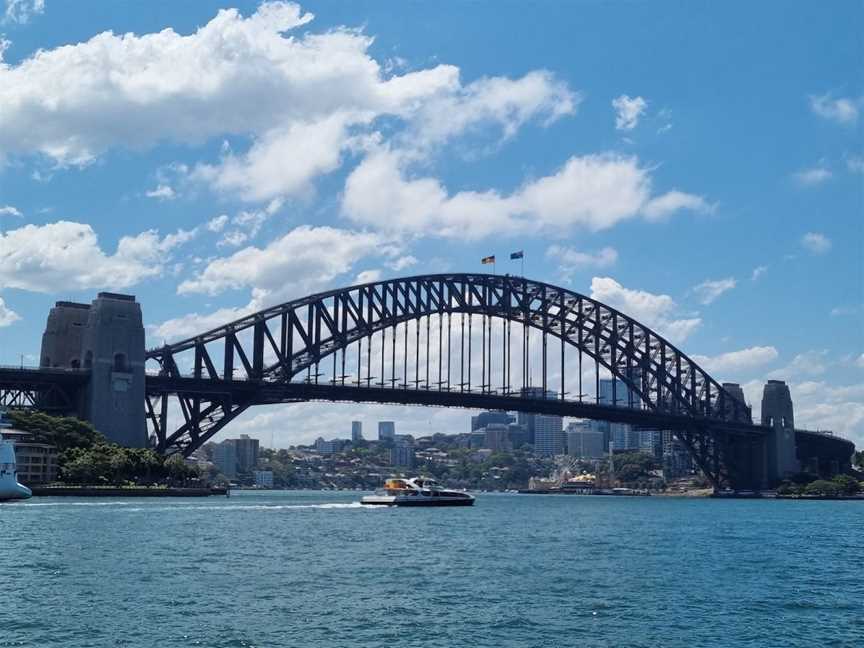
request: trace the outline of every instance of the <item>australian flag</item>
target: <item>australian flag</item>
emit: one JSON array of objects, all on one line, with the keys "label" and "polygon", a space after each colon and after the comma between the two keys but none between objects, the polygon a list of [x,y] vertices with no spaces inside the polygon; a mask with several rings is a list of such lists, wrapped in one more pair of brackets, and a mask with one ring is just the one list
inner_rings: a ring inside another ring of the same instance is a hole
[{"label": "australian flag", "polygon": [[511,260],[522,259],[524,255],[524,251],[522,250],[518,250],[520,251],[513,252],[509,255]]}]

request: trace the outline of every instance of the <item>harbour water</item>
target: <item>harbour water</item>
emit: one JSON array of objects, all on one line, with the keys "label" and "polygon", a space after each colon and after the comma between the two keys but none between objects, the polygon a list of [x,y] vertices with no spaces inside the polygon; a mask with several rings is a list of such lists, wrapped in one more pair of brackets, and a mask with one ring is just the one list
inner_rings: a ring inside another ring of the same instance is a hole
[{"label": "harbour water", "polygon": [[361,508],[358,493],[242,492],[227,498],[161,500],[42,498],[1,506],[3,603],[0,609],[0,646],[66,647],[281,646],[326,647],[680,647],[705,646],[744,647],[864,646],[864,506],[859,502],[835,502],[480,495],[475,507],[450,509]]}]

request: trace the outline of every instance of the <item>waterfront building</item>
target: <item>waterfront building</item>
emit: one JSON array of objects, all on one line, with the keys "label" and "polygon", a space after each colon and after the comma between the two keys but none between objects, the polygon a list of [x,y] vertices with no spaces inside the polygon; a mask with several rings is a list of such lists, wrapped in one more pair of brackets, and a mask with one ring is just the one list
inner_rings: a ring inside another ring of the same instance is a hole
[{"label": "waterfront building", "polygon": [[583,459],[594,459],[601,458],[605,455],[604,440],[604,435],[601,430],[593,429],[588,423],[569,423],[566,433],[567,443],[567,454],[571,456]]},{"label": "waterfront building", "polygon": [[11,441],[14,445],[17,467],[17,475],[19,482],[25,485],[48,483],[57,480],[57,448],[53,445],[39,442],[32,433],[22,431],[0,424],[3,441]]},{"label": "waterfront building", "polygon": [[500,424],[507,425],[515,421],[515,416],[504,411],[485,411],[475,416],[471,417],[471,432],[483,428],[491,424]]},{"label": "waterfront building", "polygon": [[254,470],[253,474],[255,486],[262,488],[273,488],[273,472],[269,470]]},{"label": "waterfront building", "polygon": [[395,422],[391,421],[380,421],[378,424],[378,441],[393,441],[396,435]]},{"label": "waterfront building", "polygon": [[364,440],[362,430],[362,421],[352,421],[351,426],[351,439],[352,443],[356,443],[360,442]]},{"label": "waterfront building", "polygon": [[665,430],[661,432],[662,444],[662,457],[664,478],[669,479],[674,479],[692,474],[695,468],[692,458],[689,452],[682,442],[676,437],[672,431]]},{"label": "waterfront building", "polygon": [[220,473],[229,479],[233,479],[237,477],[237,457],[236,446],[232,440],[226,440],[218,444],[215,444],[212,449],[212,461],[217,467]]},{"label": "waterfront building", "polygon": [[241,433],[240,438],[231,440],[235,444],[238,468],[240,472],[247,473],[257,467],[259,454],[260,443],[258,439],[251,438],[247,435]]}]

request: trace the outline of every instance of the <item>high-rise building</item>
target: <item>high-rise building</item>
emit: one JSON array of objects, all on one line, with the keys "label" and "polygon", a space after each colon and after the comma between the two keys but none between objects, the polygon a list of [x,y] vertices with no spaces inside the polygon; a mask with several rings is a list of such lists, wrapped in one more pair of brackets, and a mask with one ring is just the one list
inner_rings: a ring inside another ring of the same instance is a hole
[{"label": "high-rise building", "polygon": [[[536,436],[538,419],[545,415],[523,412],[517,412],[517,423],[524,427],[527,433],[528,443],[535,445],[535,452],[537,443]],[[557,397],[555,392],[549,391],[544,392],[542,388],[538,387],[524,387],[520,393],[522,398],[539,399],[554,399]],[[551,417],[557,418],[561,425],[563,432],[563,422],[560,417]],[[547,426],[554,423],[548,421],[543,424]],[[549,439],[544,439],[544,444]]]},{"label": "high-rise building", "polygon": [[236,446],[233,440],[227,440],[215,445],[212,450],[212,460],[220,472],[227,478],[232,479],[237,477],[237,455]]},{"label": "high-rise building", "polygon": [[693,460],[685,445],[681,441],[677,439],[672,431],[665,430],[660,433],[662,440],[662,456],[664,477],[667,479],[675,479],[692,473],[694,469]]},{"label": "high-rise building", "polygon": [[600,379],[599,383],[598,400],[598,404],[620,407],[632,407],[639,408],[641,400],[637,394],[632,392],[626,383],[619,379]]},{"label": "high-rise building", "polygon": [[362,432],[362,421],[352,421],[351,426],[351,439],[353,443],[356,443],[364,440]]},{"label": "high-rise building", "polygon": [[662,432],[660,430],[646,429],[638,429],[636,432],[639,438],[639,443],[638,447],[639,451],[646,454],[650,454],[659,459],[662,458],[663,448]]},{"label": "high-rise building", "polygon": [[490,423],[476,432],[485,431],[483,447],[490,449],[496,452],[507,451],[511,450],[512,446],[509,436],[509,424],[499,423]]},{"label": "high-rise building", "polygon": [[592,428],[592,426],[587,423],[573,423],[569,424],[566,431],[567,447],[567,454],[578,458],[589,459],[602,458],[605,454],[606,450],[604,447],[604,435],[602,430]]},{"label": "high-rise building", "polygon": [[259,453],[259,447],[260,443],[258,439],[250,438],[248,435],[242,434],[239,439],[230,440],[235,444],[236,450],[237,463],[239,471],[244,473],[252,471],[257,466]]},{"label": "high-rise building", "polygon": [[485,433],[485,427],[477,430],[472,431],[469,435],[469,442],[468,447],[472,449],[479,449],[485,447],[486,436]]},{"label": "high-rise building", "polygon": [[[636,408],[640,407],[641,399],[630,389],[626,383],[619,379],[600,379],[597,402],[601,405],[620,407],[629,407]],[[641,434],[630,425],[619,423],[608,423],[608,437],[605,441],[607,450],[610,442],[615,451],[639,451],[642,444]]]},{"label": "high-rise building", "polygon": [[471,430],[473,431],[485,427],[490,424],[502,424],[506,425],[515,421],[515,417],[512,415],[504,411],[485,411],[471,418]]},{"label": "high-rise building", "polygon": [[544,415],[535,415],[534,420],[534,448],[535,454],[543,456],[550,456],[559,455],[564,453],[564,443],[563,420],[560,416]]},{"label": "high-rise building", "polygon": [[395,440],[394,446],[390,450],[390,464],[395,467],[406,468],[413,468],[415,459],[414,450],[413,438],[408,435],[401,435],[393,440]]},{"label": "high-rise building", "polygon": [[380,421],[378,424],[378,437],[379,441],[394,440],[396,435],[395,422],[391,421]]},{"label": "high-rise building", "polygon": [[508,425],[508,434],[511,445],[514,450],[520,449],[525,445],[529,443],[529,439],[527,430],[524,426],[517,423],[512,423]]}]

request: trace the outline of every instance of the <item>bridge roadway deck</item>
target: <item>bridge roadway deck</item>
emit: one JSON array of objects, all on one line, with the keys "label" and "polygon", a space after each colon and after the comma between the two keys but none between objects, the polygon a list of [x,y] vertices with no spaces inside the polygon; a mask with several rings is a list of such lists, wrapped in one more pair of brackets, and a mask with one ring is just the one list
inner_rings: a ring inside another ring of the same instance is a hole
[{"label": "bridge roadway deck", "polygon": [[90,377],[90,372],[86,370],[78,370],[54,368],[10,367],[0,367],[0,391],[9,391],[14,390],[43,393],[51,389],[66,389],[73,393],[87,384]]},{"label": "bridge roadway deck", "polygon": [[147,394],[180,393],[211,398],[221,395],[230,398],[235,403],[246,403],[250,405],[279,404],[310,401],[370,403],[432,406],[487,410],[510,410],[598,420],[635,425],[646,429],[691,430],[721,430],[736,434],[761,437],[769,431],[760,425],[725,423],[712,419],[653,412],[648,410],[568,400],[524,398],[515,392],[508,395],[492,392],[449,390],[400,388],[299,382],[281,383],[246,381],[219,381],[181,377],[147,375]]}]

